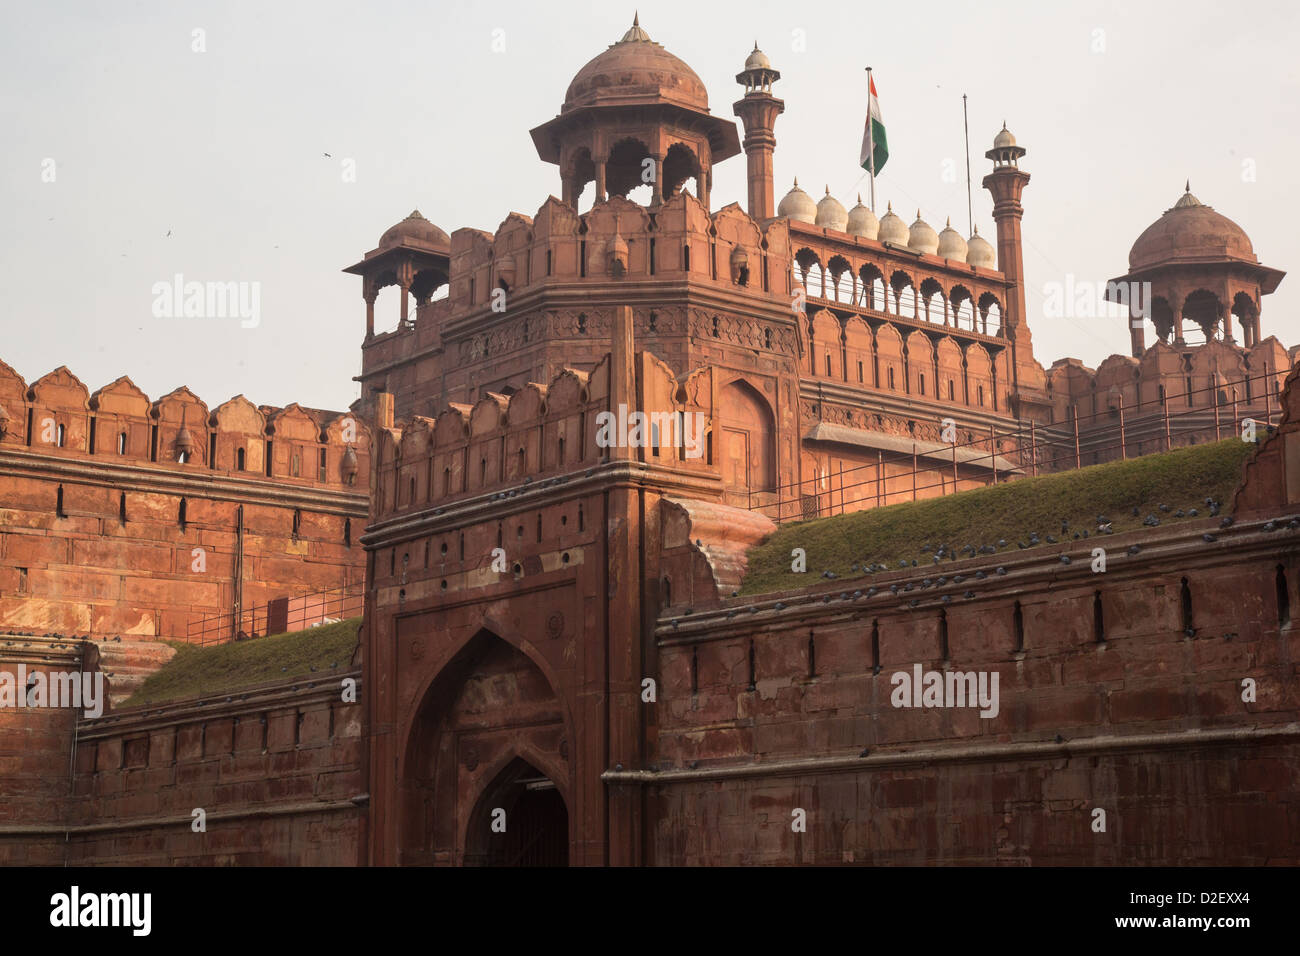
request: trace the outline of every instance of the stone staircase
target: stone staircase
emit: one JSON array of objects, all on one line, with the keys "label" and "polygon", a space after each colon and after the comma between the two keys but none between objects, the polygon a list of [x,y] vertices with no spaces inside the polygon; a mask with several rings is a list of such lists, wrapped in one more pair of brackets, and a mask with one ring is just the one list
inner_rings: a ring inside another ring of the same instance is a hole
[{"label": "stone staircase", "polygon": [[93,641],[99,656],[98,669],[104,673],[108,688],[110,708],[115,709],[138,689],[148,677],[158,670],[176,654],[175,649],[162,641],[145,638],[117,637]]}]

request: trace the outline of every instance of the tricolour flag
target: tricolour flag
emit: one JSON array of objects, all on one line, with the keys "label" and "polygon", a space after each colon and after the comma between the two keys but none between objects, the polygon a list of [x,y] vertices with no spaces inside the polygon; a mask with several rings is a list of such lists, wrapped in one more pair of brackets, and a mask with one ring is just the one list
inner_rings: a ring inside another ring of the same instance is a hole
[{"label": "tricolour flag", "polygon": [[861,149],[860,166],[874,175],[880,172],[888,158],[888,149],[885,130],[873,78],[869,75],[869,106]]}]

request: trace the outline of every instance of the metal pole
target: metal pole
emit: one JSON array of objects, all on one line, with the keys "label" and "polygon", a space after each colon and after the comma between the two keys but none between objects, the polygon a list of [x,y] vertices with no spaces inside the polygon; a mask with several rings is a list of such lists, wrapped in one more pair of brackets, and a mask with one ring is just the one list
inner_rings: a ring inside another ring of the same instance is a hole
[{"label": "metal pole", "polygon": [[866,135],[868,143],[868,162],[870,178],[870,201],[873,214],[875,213],[875,199],[874,180],[875,176],[874,165],[874,141],[871,110],[873,95],[872,68],[868,65],[865,70],[868,74],[868,110],[866,124]]},{"label": "metal pole", "polygon": [[1266,363],[1266,369],[1264,386],[1266,405],[1266,417],[1265,422],[1266,426],[1271,424],[1272,406],[1272,393],[1273,377],[1270,363]]},{"label": "metal pole", "polygon": [[912,499],[915,503],[917,499],[917,480],[918,460],[915,440],[912,444]]},{"label": "metal pole", "polygon": [[954,436],[954,440],[952,444],[952,463],[954,482],[954,493],[956,493],[958,489],[958,483],[957,448],[957,444]]},{"label": "metal pole", "polygon": [[1217,381],[1212,386],[1211,397],[1214,407],[1214,416],[1216,441],[1221,439],[1220,400],[1220,392]]},{"label": "metal pole", "polygon": [[1081,467],[1078,422],[1078,409],[1077,404],[1072,407],[1073,438],[1076,462],[1076,469]]},{"label": "metal pole", "polygon": [[1160,406],[1165,415],[1165,451],[1168,451],[1174,447],[1174,443],[1169,436],[1169,397],[1163,393],[1160,394]]},{"label": "metal pole", "polygon": [[1233,430],[1235,434],[1240,435],[1241,430],[1240,426],[1238,404],[1238,389],[1234,387],[1232,393],[1232,410]]},{"label": "metal pole", "polygon": [[1030,435],[1031,439],[1030,454],[1030,462],[1031,476],[1037,476],[1037,458],[1036,437],[1035,422],[1031,419],[1030,426]]},{"label": "metal pole", "polygon": [[968,235],[973,235],[973,211],[970,161],[969,130],[967,108],[967,95],[963,93],[963,118],[965,134],[967,183],[968,191]]},{"label": "metal pole", "polygon": [[990,425],[990,456],[992,479],[992,484],[997,485],[997,477],[996,454],[997,450],[996,441],[995,426]]},{"label": "metal pole", "polygon": [[878,459],[877,478],[876,482],[877,486],[876,496],[877,502],[877,507],[882,507],[883,477],[883,452],[878,449]]},{"label": "metal pole", "polygon": [[1122,459],[1127,459],[1126,448],[1126,431],[1124,402],[1122,392],[1119,397],[1119,404],[1118,408],[1119,412],[1121,447],[1121,455]]}]

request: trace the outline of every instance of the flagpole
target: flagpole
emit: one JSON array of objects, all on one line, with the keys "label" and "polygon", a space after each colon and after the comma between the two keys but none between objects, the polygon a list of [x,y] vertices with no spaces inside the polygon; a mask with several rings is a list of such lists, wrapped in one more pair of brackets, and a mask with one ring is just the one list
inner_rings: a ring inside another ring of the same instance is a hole
[{"label": "flagpole", "polygon": [[967,109],[967,95],[963,93],[963,118],[965,131],[967,184],[968,188],[968,235],[973,235],[973,211],[970,162],[969,131]]},{"label": "flagpole", "polygon": [[868,95],[867,128],[868,152],[870,183],[870,198],[871,212],[875,215],[875,201],[874,180],[875,176],[874,165],[874,134],[871,110],[872,104],[872,68],[868,65],[865,69],[868,74]]}]

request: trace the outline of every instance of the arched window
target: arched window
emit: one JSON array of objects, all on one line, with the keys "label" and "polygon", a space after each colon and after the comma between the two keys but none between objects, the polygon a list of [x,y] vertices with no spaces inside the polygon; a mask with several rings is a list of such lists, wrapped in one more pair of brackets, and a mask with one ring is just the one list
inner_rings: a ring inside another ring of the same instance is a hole
[{"label": "arched window", "polygon": [[241,471],[245,471],[245,449],[241,447],[236,452],[236,462],[237,470]]},{"label": "arched window", "polygon": [[117,453],[120,455],[125,455],[126,451],[127,436],[127,432],[120,432],[117,438]]}]

